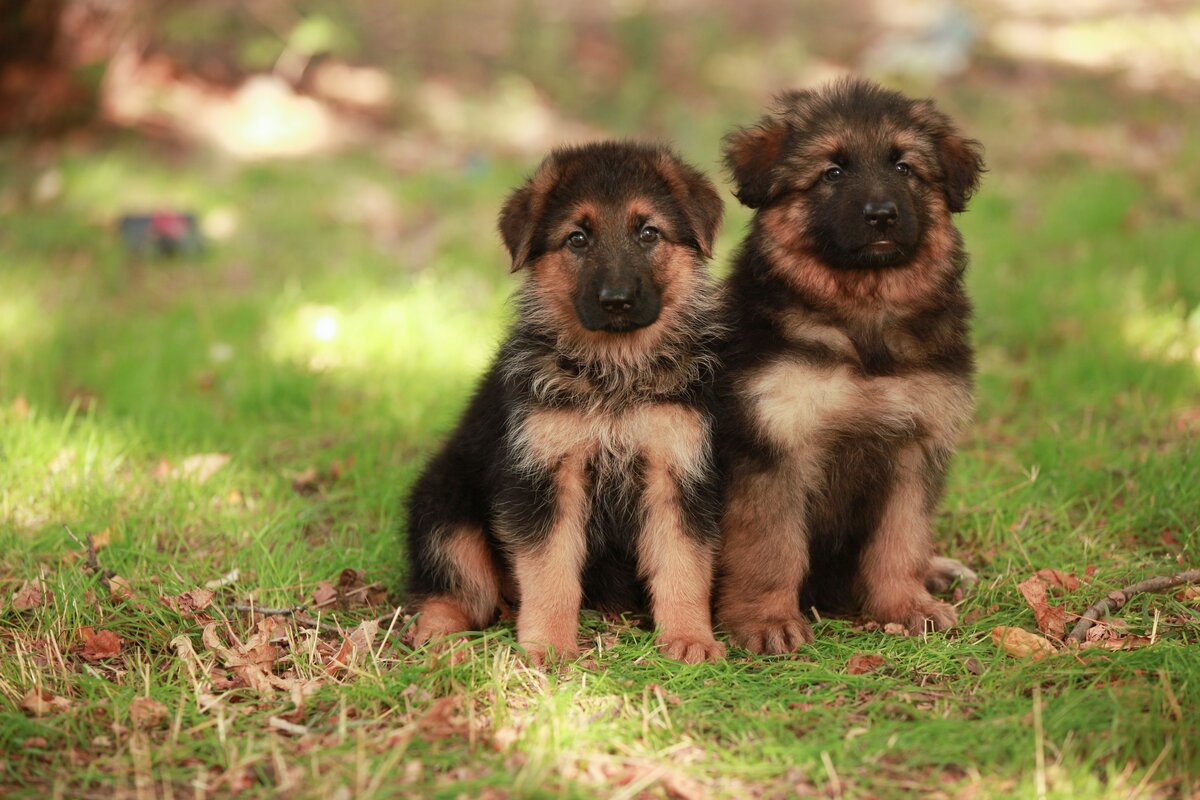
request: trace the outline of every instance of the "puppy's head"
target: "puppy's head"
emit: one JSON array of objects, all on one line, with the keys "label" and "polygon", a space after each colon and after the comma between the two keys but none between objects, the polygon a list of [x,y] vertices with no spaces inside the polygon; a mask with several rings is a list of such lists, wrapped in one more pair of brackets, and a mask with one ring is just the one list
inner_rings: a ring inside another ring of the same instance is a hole
[{"label": "puppy's head", "polygon": [[919,261],[950,227],[950,215],[964,210],[984,170],[980,143],[963,137],[947,117],[926,100],[913,100],[864,80],[842,80],[817,91],[788,92],[778,98],[776,109],[752,127],[735,131],[724,139],[725,161],[737,185],[737,197],[748,207],[773,210],[772,217],[791,229],[778,232],[790,249],[802,251],[836,270],[866,270],[906,266]]},{"label": "puppy's head", "polygon": [[641,330],[669,324],[703,278],[703,260],[709,257],[724,209],[713,183],[664,147],[622,142],[606,142],[555,150],[542,163],[532,177],[506,200],[498,226],[512,258],[512,271],[528,269],[526,293],[555,328],[597,337],[626,336]]}]

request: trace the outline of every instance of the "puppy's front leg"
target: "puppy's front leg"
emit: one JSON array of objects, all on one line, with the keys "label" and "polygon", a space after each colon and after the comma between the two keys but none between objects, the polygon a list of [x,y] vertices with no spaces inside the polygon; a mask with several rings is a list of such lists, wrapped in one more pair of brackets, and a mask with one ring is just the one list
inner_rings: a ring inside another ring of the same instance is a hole
[{"label": "puppy's front leg", "polygon": [[659,644],[668,656],[687,663],[715,661],[724,656],[725,648],[713,635],[710,606],[713,575],[713,547],[701,538],[703,531],[689,532],[683,522],[682,501],[687,488],[679,485],[666,465],[652,462],[647,467],[644,500],[647,520],[638,540],[639,569],[649,585],[654,620],[659,630]]},{"label": "puppy's front leg", "polygon": [[520,596],[517,620],[517,638],[535,666],[544,665],[552,653],[556,659],[569,660],[578,655],[577,631],[582,595],[581,575],[586,554],[587,490],[584,457],[573,455],[564,457],[558,466],[553,483],[555,499],[553,516],[549,529],[540,542],[522,543],[513,550],[512,562]]},{"label": "puppy's front leg", "polygon": [[895,472],[880,524],[865,547],[862,557],[859,576],[864,597],[864,611],[870,617],[880,622],[902,623],[911,633],[923,632],[929,625],[935,630],[946,630],[957,621],[957,613],[953,607],[932,597],[924,584],[932,553],[930,512],[930,477],[925,471],[932,468],[921,445],[913,444],[902,448],[896,463]]}]

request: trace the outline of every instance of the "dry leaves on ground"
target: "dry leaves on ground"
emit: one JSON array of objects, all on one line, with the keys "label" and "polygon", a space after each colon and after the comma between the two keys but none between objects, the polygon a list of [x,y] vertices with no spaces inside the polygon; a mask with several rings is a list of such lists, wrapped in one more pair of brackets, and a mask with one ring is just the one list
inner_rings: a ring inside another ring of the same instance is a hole
[{"label": "dry leaves on ground", "polygon": [[856,653],[849,658],[847,665],[847,673],[851,675],[856,675],[865,674],[877,671],[884,667],[887,663],[886,659],[878,655],[862,653]]},{"label": "dry leaves on ground", "polygon": [[119,635],[107,630],[96,630],[89,626],[82,626],[77,631],[80,641],[78,652],[83,659],[93,662],[114,657],[120,654],[124,641]]},{"label": "dry leaves on ground", "polygon": [[67,698],[56,695],[45,689],[32,688],[27,691],[22,700],[21,707],[36,717],[41,717],[64,710],[70,707],[71,701]]},{"label": "dry leaves on ground", "polygon": [[1036,661],[1057,651],[1048,639],[1016,627],[998,626],[991,631],[991,637],[994,644],[1012,656],[1020,658],[1030,658]]},{"label": "dry leaves on ground", "polygon": [[30,581],[25,581],[17,591],[12,595],[11,601],[13,610],[22,611],[29,610],[43,606],[52,600],[54,596],[43,579],[39,578]]},{"label": "dry leaves on ground", "polygon": [[357,607],[383,605],[387,600],[387,591],[380,582],[367,583],[365,570],[343,569],[336,582],[320,581],[312,594],[312,607],[319,608],[335,607],[344,610]]},{"label": "dry leaves on ground", "polygon": [[1034,613],[1038,629],[1042,632],[1056,639],[1061,641],[1066,634],[1067,613],[1062,607],[1049,604],[1049,583],[1036,575],[1017,585],[1019,590]]}]

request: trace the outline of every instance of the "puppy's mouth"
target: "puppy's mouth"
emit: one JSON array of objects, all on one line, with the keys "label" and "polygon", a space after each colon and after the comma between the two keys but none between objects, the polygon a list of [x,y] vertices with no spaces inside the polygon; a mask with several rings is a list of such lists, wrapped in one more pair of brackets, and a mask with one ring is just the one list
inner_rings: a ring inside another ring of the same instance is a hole
[{"label": "puppy's mouth", "polygon": [[901,251],[902,249],[898,243],[892,240],[881,240],[868,244],[864,248],[867,252],[879,254],[888,254]]}]

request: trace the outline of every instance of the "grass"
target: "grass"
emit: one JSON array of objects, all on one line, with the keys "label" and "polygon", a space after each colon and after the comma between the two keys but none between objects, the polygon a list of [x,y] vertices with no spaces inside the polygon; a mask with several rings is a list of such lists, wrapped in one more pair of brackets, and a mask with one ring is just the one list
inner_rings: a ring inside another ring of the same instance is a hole
[{"label": "grass", "polygon": [[[964,621],[952,634],[902,638],[844,620],[819,620],[817,642],[796,657],[755,658],[737,650],[722,664],[685,667],[659,657],[646,630],[586,613],[582,624],[595,647],[564,671],[545,675],[522,666],[508,621],[464,644],[461,659],[411,652],[378,633],[345,670],[325,666],[346,635],[381,608],[322,610],[320,639],[281,625],[271,654],[284,689],[226,687],[233,666],[201,637],[209,618],[223,646],[248,653],[254,625],[232,605],[293,606],[348,567],[395,590],[402,583],[402,498],[422,460],[451,426],[506,324],[509,279],[492,220],[505,193],[532,164],[488,157],[460,171],[394,175],[375,152],[249,167],[158,151],[130,138],[63,149],[37,170],[14,143],[0,151],[8,209],[0,238],[0,789],[16,796],[548,796],[725,796],[1195,797],[1200,771],[1200,628],[1195,607],[1168,595],[1135,598],[1121,614],[1130,632],[1155,638],[1136,651],[1060,653],[1037,662],[1009,658],[990,641],[993,626],[1035,627],[1015,584],[1044,567],[1089,575],[1083,588],[1058,601],[1074,612],[1134,579],[1195,566],[1200,539],[1200,451],[1197,446],[1200,328],[1196,222],[1164,205],[1154,181],[1125,168],[1048,155],[1033,165],[1014,155],[1000,111],[981,108],[976,135],[999,144],[985,188],[961,223],[971,251],[980,370],[978,421],[961,447],[937,527],[940,547],[971,562],[983,579],[960,603]],[[105,224],[118,208],[194,207],[227,233],[196,259],[131,262]],[[198,616],[164,601],[238,570]],[[117,597],[69,532],[99,536],[98,563],[127,582],[131,596]],[[85,626],[122,637],[119,654],[87,659]],[[203,481],[180,474],[187,457],[224,453],[230,460]],[[733,204],[718,253],[732,253],[748,216]],[[680,127],[685,149],[698,164],[713,164],[716,140],[696,142]],[[38,204],[31,189],[47,171],[62,178],[62,194]],[[850,675],[847,661],[860,652],[884,657],[881,670]],[[1173,173],[1195,191],[1200,164],[1192,150]],[[49,714],[24,708],[31,689],[62,700]],[[16,596],[40,580],[46,601],[24,609]],[[200,662],[179,655],[183,635]],[[205,692],[224,699],[202,710]]]}]

